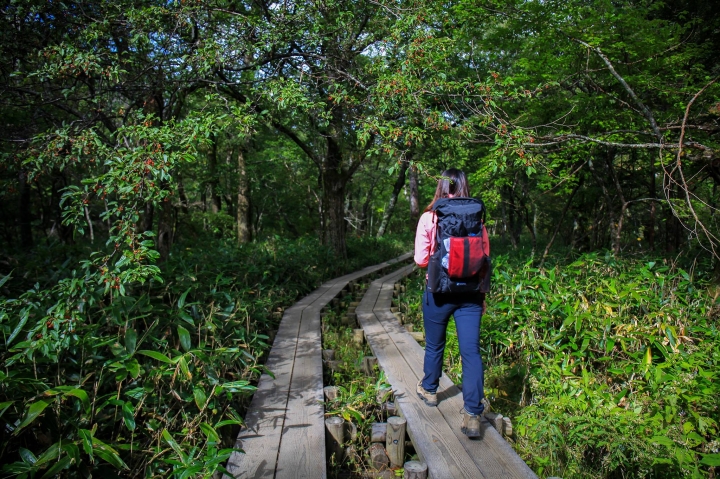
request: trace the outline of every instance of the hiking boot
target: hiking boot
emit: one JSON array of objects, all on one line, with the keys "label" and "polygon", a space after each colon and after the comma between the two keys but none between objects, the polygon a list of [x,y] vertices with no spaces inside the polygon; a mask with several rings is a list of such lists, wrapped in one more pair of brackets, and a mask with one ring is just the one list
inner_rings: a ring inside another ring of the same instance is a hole
[{"label": "hiking boot", "polygon": [[425,390],[421,385],[422,381],[417,384],[417,394],[425,403],[428,406],[434,407],[437,406],[437,393],[431,393]]},{"label": "hiking boot", "polygon": [[461,430],[464,434],[470,438],[480,437],[480,415],[472,414],[468,412],[464,408],[461,410],[462,418],[462,425]]}]

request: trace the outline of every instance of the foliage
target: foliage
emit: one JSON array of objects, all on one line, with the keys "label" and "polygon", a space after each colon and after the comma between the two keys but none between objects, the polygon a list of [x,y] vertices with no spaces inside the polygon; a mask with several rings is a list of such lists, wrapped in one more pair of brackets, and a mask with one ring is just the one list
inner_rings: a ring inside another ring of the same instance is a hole
[{"label": "foliage", "polygon": [[[711,468],[720,465],[717,437],[720,412],[717,405],[720,339],[716,322],[719,308],[699,265],[689,272],[669,260],[618,259],[609,254],[592,253],[539,270],[520,256],[494,256],[494,282],[480,336],[488,369],[486,373],[486,392],[496,409],[513,417],[517,435],[515,447],[536,473],[566,477],[709,477]],[[451,340],[446,358],[448,370],[460,370]],[[418,290],[414,291],[415,300],[407,303],[419,304]]]},{"label": "foliage", "polygon": [[[123,292],[113,292],[86,274],[70,271],[57,289],[34,288],[14,298],[3,298],[0,319],[4,342],[1,352],[0,399],[3,428],[1,447],[5,473],[23,477],[55,475],[65,470],[74,474],[115,474],[114,468],[129,476],[209,477],[223,466],[232,449],[248,396],[255,390],[252,383],[262,371],[261,358],[269,346],[267,333],[277,325],[271,313],[288,305],[326,279],[374,262],[380,254],[397,255],[402,243],[391,240],[375,241],[378,247],[368,258],[356,257],[353,263],[338,262],[332,252],[310,239],[292,241],[281,238],[236,248],[219,241],[177,248],[162,271],[163,281],[123,282]],[[83,301],[69,312],[58,305],[69,304],[68,292]],[[0,287],[10,285],[14,280],[7,275]],[[368,239],[361,246],[369,249]]]}]

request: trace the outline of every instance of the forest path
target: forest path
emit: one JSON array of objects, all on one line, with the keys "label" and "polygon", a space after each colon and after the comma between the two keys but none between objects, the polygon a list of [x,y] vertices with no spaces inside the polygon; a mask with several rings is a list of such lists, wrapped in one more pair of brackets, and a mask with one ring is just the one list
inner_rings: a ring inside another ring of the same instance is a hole
[{"label": "forest path", "polygon": [[414,270],[414,266],[407,266],[372,282],[356,310],[358,321],[365,332],[365,336],[392,388],[398,410],[406,420],[408,433],[420,458],[427,463],[430,477],[441,479],[448,478],[538,478],[512,448],[483,416],[481,423],[481,439],[469,439],[460,430],[462,420],[460,413],[463,403],[460,389],[443,373],[438,391],[439,407],[429,407],[416,395],[416,385],[423,376],[423,349],[406,330],[390,310],[395,284]]},{"label": "forest path", "polygon": [[227,471],[235,478],[326,478],[322,349],[321,326],[321,309],[346,290],[351,283],[387,270],[395,269],[400,262],[408,261],[413,254],[407,253],[396,258],[326,282],[313,292],[285,310],[265,366],[275,377],[265,374],[261,376],[236,444],[246,453],[233,453],[227,464]]}]

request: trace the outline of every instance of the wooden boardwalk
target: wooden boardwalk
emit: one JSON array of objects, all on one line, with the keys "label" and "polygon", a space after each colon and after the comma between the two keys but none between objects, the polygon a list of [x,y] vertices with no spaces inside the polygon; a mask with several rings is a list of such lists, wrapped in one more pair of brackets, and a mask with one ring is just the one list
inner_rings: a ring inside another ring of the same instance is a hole
[{"label": "wooden boardwalk", "polygon": [[439,407],[429,407],[416,395],[416,385],[423,375],[423,349],[404,328],[390,311],[394,284],[414,270],[414,266],[408,266],[372,282],[356,310],[358,321],[365,331],[365,336],[389,382],[395,395],[395,403],[407,421],[407,430],[421,459],[427,463],[430,477],[438,479],[473,478],[538,478],[495,429],[483,418],[481,422],[481,438],[469,439],[460,430],[462,419],[459,411],[463,408],[461,392],[444,374],[441,378],[438,393]]},{"label": "wooden boardwalk", "polygon": [[262,374],[245,419],[245,426],[241,429],[236,446],[243,449],[245,453],[233,453],[228,462],[227,471],[235,478],[326,478],[322,351],[320,311],[351,282],[385,269],[394,268],[401,262],[409,260],[413,254],[408,253],[395,259],[329,281],[285,311],[265,366],[273,373],[274,378],[267,374]]}]

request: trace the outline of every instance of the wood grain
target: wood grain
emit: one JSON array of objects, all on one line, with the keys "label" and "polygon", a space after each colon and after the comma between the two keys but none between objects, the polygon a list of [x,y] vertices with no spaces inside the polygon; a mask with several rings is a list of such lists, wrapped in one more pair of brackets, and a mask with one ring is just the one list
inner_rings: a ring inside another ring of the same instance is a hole
[{"label": "wood grain", "polygon": [[274,378],[267,374],[261,376],[236,444],[246,453],[233,453],[226,467],[233,478],[303,477],[326,478],[321,343],[320,310],[342,291],[350,282],[411,258],[413,253],[407,253],[399,257],[326,282],[290,307],[285,310],[265,366],[274,374]]}]

